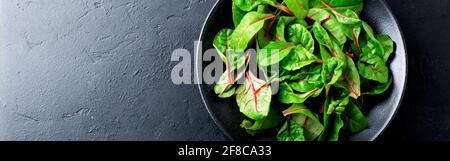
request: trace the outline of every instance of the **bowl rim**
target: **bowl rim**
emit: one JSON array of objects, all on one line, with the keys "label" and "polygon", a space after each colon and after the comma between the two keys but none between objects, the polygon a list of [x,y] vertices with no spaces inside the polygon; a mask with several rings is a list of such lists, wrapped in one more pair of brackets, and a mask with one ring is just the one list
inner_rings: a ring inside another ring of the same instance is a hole
[{"label": "bowl rim", "polygon": [[[216,115],[210,109],[208,104],[205,99],[202,88],[201,76],[199,74],[199,65],[198,58],[202,52],[200,46],[202,42],[204,36],[204,32],[211,19],[212,14],[217,10],[218,4],[224,0],[217,0],[214,4],[212,8],[207,15],[201,29],[199,37],[197,43],[197,49],[193,52],[195,52],[194,61],[194,78],[198,83],[198,87],[204,106],[214,122],[219,128],[231,141],[239,140],[230,135],[230,134],[224,127],[220,121],[218,120]],[[381,127],[381,129],[376,132],[368,141],[374,141],[378,139],[380,135],[382,135],[391,124],[396,116],[403,101],[406,91],[408,76],[408,55],[406,43],[404,35],[401,26],[398,22],[397,18],[395,16],[392,12],[391,7],[387,4],[385,0],[377,0],[381,2],[382,6],[387,9],[387,14],[392,17],[395,24],[398,27],[400,36],[401,38],[404,51],[405,59],[405,78],[403,84],[400,88],[401,88],[401,92],[399,100],[394,110],[388,118],[388,119]]]}]

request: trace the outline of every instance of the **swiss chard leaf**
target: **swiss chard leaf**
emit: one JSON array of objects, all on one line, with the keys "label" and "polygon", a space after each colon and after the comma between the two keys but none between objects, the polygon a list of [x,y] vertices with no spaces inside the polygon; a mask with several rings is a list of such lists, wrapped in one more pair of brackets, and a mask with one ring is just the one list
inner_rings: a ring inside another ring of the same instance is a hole
[{"label": "swiss chard leaf", "polygon": [[246,129],[246,130],[249,134],[254,135],[258,133],[263,130],[271,129],[277,126],[281,123],[282,119],[281,114],[275,109],[270,109],[269,113],[267,117],[261,120],[255,121],[245,120],[241,123],[241,127]]},{"label": "swiss chard leaf", "polygon": [[306,16],[308,12],[309,8],[309,0],[284,0],[284,2],[287,6],[294,14],[297,18],[298,19],[304,19]]},{"label": "swiss chard leaf", "polygon": [[247,12],[242,10],[237,6],[233,3],[232,6],[232,15],[234,26],[237,27],[240,23],[243,18]]},{"label": "swiss chard leaf", "polygon": [[249,12],[250,11],[254,10],[258,5],[266,3],[272,0],[232,0],[234,5],[240,8],[241,10]]},{"label": "swiss chard leaf", "polygon": [[309,98],[312,97],[316,97],[321,94],[322,88],[316,88],[310,91],[303,93],[295,93],[293,89],[285,82],[284,82],[280,84],[280,90],[278,95],[279,99],[279,101],[286,104],[303,103]]},{"label": "swiss chard leaf", "polygon": [[302,126],[300,127],[303,129],[303,133],[306,141],[312,141],[314,140],[321,135],[325,127],[321,124],[319,119],[317,115],[310,110],[306,108],[307,107],[303,104],[294,104],[288,109],[284,111],[283,110],[283,115],[286,116],[290,116],[292,121],[294,121],[290,124],[295,123]]},{"label": "swiss chard leaf", "polygon": [[334,122],[333,123],[333,127],[330,135],[328,139],[330,141],[338,141],[339,139],[339,135],[341,130],[344,126],[344,121],[342,119],[340,114],[335,114]]},{"label": "swiss chard leaf", "polygon": [[347,39],[344,32],[342,25],[342,24],[337,21],[334,15],[330,14],[327,10],[317,8],[313,8],[309,10],[308,17],[314,20],[318,23],[321,23],[324,28],[336,39],[336,41],[339,45],[343,45],[346,41]]},{"label": "swiss chard leaf", "polygon": [[[343,52],[339,44],[338,44],[331,39],[327,32],[320,24],[316,22],[314,25],[312,30],[317,41],[321,46],[324,46],[329,49],[333,57],[344,61],[344,67],[345,65],[345,59],[346,55]],[[325,56],[323,55],[328,52],[324,51],[323,51],[322,47],[321,49],[322,59],[328,59],[328,56]]]},{"label": "swiss chard leaf", "polygon": [[254,36],[263,28],[265,21],[274,17],[274,15],[255,12],[250,12],[245,15],[241,21],[241,22],[236,28],[234,32],[230,41],[230,48],[236,51],[243,51],[247,48],[249,43]]},{"label": "swiss chard leaf", "polygon": [[322,68],[322,82],[325,84],[326,94],[328,96],[329,91],[332,85],[333,85],[341,78],[343,74],[344,68],[345,63],[341,60],[337,59],[333,57],[334,58],[332,58],[325,60]]},{"label": "swiss chard leaf", "polygon": [[327,48],[331,50],[333,49],[333,42],[332,40],[325,29],[320,25],[321,24],[317,22],[315,23],[314,24],[312,30],[317,41],[321,46],[325,46]]},{"label": "swiss chard leaf", "polygon": [[361,82],[359,73],[357,68],[355,64],[351,58],[349,57],[347,57],[347,67],[342,78],[343,78],[342,81],[338,82],[337,85],[338,86],[343,88],[350,92],[350,96],[354,98],[354,99],[358,99],[361,94]]},{"label": "swiss chard leaf", "polygon": [[228,56],[226,59],[226,70],[221,76],[214,86],[214,90],[216,94],[218,94],[220,98],[228,98],[234,95],[235,93],[235,87],[233,87],[234,83],[244,75],[243,69],[245,65],[245,56],[234,53],[230,51]]},{"label": "swiss chard leaf", "polygon": [[378,95],[383,93],[387,91],[392,84],[393,83],[393,79],[391,77],[387,83],[380,83],[369,89],[365,92],[362,94],[369,95]]},{"label": "swiss chard leaf", "polygon": [[[225,58],[226,70],[220,77],[218,81],[216,83],[214,87],[214,89],[215,93],[219,95],[220,98],[228,98],[234,95],[235,87],[233,87],[233,86],[237,79],[238,79],[243,76],[243,72],[236,72],[237,70],[242,68],[245,64],[245,56],[232,52],[232,50],[226,50],[228,53],[227,57]],[[216,47],[217,45],[219,43],[216,43]]]},{"label": "swiss chard leaf", "polygon": [[222,61],[226,63],[226,55],[227,49],[229,49],[230,40],[232,36],[233,30],[231,29],[223,29],[217,34],[213,42],[213,46],[217,49],[218,53],[222,60]]},{"label": "swiss chard leaf", "polygon": [[361,22],[357,13],[351,10],[347,9],[342,13],[334,11],[333,13],[334,13],[338,22],[344,24],[349,25],[353,25],[358,23]]},{"label": "swiss chard leaf", "polygon": [[308,50],[310,53],[314,53],[314,40],[311,34],[308,30],[307,28],[300,24],[293,24],[288,27],[288,32],[287,30],[288,36],[288,41],[291,42],[296,43],[294,44],[299,45]]},{"label": "swiss chard leaf", "polygon": [[236,99],[241,113],[254,120],[261,120],[265,118],[268,114],[271,101],[272,91],[269,85],[266,81],[259,79],[250,72],[247,72],[245,78],[244,84],[239,87],[236,92]]},{"label": "swiss chard leaf", "polygon": [[330,130],[328,134],[329,135],[328,138],[329,141],[338,141],[340,132],[341,130],[344,126],[345,125],[343,120],[341,116],[346,109],[346,105],[347,107],[349,103],[349,97],[344,97],[346,98],[331,101],[326,112],[327,118],[333,118],[334,120],[332,126],[329,130]]},{"label": "swiss chard leaf", "polygon": [[277,140],[280,141],[305,141],[304,131],[302,127],[298,124],[293,121],[291,122],[292,121],[288,119],[285,123],[281,128],[277,135]]},{"label": "swiss chard leaf", "polygon": [[302,92],[302,93],[311,91],[317,88],[323,88],[324,86],[324,85],[321,79],[321,75],[320,70],[318,72],[314,73],[310,73],[306,74],[301,78],[300,78],[294,82],[289,83],[292,89],[298,92]]},{"label": "swiss chard leaf", "polygon": [[286,41],[285,34],[285,29],[288,24],[295,20],[295,17],[281,16],[278,20],[276,27],[275,40],[282,41]]},{"label": "swiss chard leaf", "polygon": [[261,66],[268,66],[279,63],[281,61],[286,57],[288,56],[291,51],[295,46],[294,43],[282,42],[271,42],[263,49],[262,49],[258,55],[257,60],[258,58],[258,64]]},{"label": "swiss chard leaf", "polygon": [[330,119],[330,115],[328,115],[326,111],[328,111],[329,106],[331,101],[330,97],[326,97],[324,103],[321,108],[322,108],[320,112],[323,114],[322,119],[324,127],[324,131],[322,133],[319,137],[318,140],[321,141],[326,141],[327,137],[327,133],[326,133],[329,129],[331,120]]},{"label": "swiss chard leaf", "polygon": [[375,55],[369,55],[363,55],[358,63],[358,69],[361,76],[361,77],[365,78],[369,80],[377,81],[381,83],[386,83],[388,82],[389,74],[389,70],[385,64],[383,59]]},{"label": "swiss chard leaf", "polygon": [[281,67],[286,70],[293,71],[298,70],[304,67],[320,61],[316,56],[308,51],[308,50],[301,46],[298,46],[287,56],[288,57],[281,62]]},{"label": "swiss chard leaf", "polygon": [[[231,94],[229,93],[232,91],[227,91],[231,89],[229,88],[232,88],[235,82],[235,80],[233,76],[232,77],[232,73],[230,70],[226,70],[219,79],[216,83],[214,87],[214,89],[215,93],[219,95],[220,98],[226,98],[230,97],[235,93]],[[232,89],[234,90],[234,88]]]},{"label": "swiss chard leaf", "polygon": [[358,13],[359,13],[362,11],[363,7],[363,0],[310,0],[310,6],[320,8],[325,8],[329,9],[331,8],[339,12],[342,12],[348,9],[352,10]]},{"label": "swiss chard leaf", "polygon": [[389,36],[385,35],[379,35],[375,37],[377,38],[376,39],[382,44],[384,51],[383,58],[385,62],[387,62],[391,54],[393,53],[394,49],[394,44],[392,40]]},{"label": "swiss chard leaf", "polygon": [[359,132],[367,128],[368,126],[368,120],[360,110],[360,109],[357,105],[352,102],[350,102],[346,110],[343,114],[348,118],[348,126],[350,131],[354,133]]}]

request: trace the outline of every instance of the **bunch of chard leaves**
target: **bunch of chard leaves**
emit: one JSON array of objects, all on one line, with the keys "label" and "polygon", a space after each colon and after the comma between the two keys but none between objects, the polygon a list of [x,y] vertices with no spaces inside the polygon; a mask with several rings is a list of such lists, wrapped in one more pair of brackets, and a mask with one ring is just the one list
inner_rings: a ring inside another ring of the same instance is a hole
[{"label": "bunch of chard leaves", "polygon": [[[215,93],[221,98],[235,97],[240,112],[248,118],[242,122],[241,126],[251,135],[257,135],[266,131],[275,129],[279,132],[274,137],[281,141],[337,141],[345,134],[357,133],[367,128],[370,124],[361,110],[362,97],[366,95],[378,95],[387,91],[392,83],[387,62],[394,51],[394,43],[388,35],[376,35],[370,25],[359,17],[359,13],[363,10],[363,0],[232,0],[232,16],[235,28],[222,29],[215,38],[213,44],[226,66],[226,70],[214,87]],[[272,73],[262,70],[264,77],[258,77],[255,70],[251,70],[248,65],[253,56],[245,52],[251,48],[256,48],[256,63],[259,68],[276,64],[280,67],[278,72]],[[279,87],[278,93],[272,93],[272,85],[275,81]],[[268,75],[277,76],[276,80]],[[276,48],[276,53],[270,52]]]}]

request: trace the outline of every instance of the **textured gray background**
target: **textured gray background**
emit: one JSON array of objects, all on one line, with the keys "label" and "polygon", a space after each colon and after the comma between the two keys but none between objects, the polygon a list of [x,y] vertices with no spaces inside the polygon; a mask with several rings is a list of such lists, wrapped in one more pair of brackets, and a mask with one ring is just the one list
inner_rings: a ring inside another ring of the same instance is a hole
[{"label": "textured gray background", "polygon": [[215,1],[211,0],[58,0],[1,0],[0,8],[0,140],[221,140],[226,138],[214,124],[203,106],[196,86],[176,86],[170,82],[170,72],[175,63],[169,61],[171,53],[175,48],[186,48],[192,50],[194,42],[198,37],[202,23]]},{"label": "textured gray background", "polygon": [[[175,86],[170,82],[170,72],[175,63],[170,61],[170,53],[177,48],[186,48],[192,51],[204,20],[216,0],[0,0],[0,140],[223,140],[227,139],[212,121],[202,103],[196,85]],[[388,0],[404,31],[409,55],[409,75],[407,92],[402,107],[381,140],[450,140],[450,105],[449,67],[450,54],[447,48],[450,43],[449,22],[450,13],[448,0],[434,0],[432,4],[426,0]]]}]

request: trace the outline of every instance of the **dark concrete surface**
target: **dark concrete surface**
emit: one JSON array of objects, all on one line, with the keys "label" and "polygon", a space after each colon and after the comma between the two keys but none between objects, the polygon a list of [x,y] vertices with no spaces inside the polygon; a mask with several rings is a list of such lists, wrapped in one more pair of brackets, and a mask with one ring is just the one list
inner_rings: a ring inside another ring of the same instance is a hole
[{"label": "dark concrete surface", "polygon": [[[227,140],[209,116],[203,105],[196,85],[174,86],[170,80],[170,71],[176,63],[170,61],[170,53],[177,48],[185,48],[193,51],[194,42],[198,37],[204,19],[216,0],[25,0],[5,1],[0,1],[0,140]],[[397,116],[380,140],[450,140],[450,104],[450,64],[450,52],[449,12],[450,1],[444,0],[388,0],[404,31],[409,53],[409,69],[408,90],[402,106]]]},{"label": "dark concrete surface", "polygon": [[170,72],[175,63],[170,62],[170,55],[175,48],[186,48],[192,50],[194,42],[198,37],[202,23],[215,1],[206,0],[35,0],[0,1],[0,140],[222,140],[226,138],[212,121],[203,106],[196,86],[175,86],[170,80]]}]

